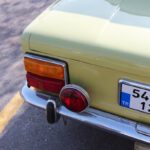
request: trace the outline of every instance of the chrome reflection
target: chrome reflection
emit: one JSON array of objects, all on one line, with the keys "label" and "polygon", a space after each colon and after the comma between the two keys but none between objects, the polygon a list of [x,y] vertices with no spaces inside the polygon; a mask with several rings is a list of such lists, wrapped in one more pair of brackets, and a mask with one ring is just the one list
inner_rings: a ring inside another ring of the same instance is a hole
[{"label": "chrome reflection", "polygon": [[[149,134],[142,134],[136,131],[139,129],[139,125],[137,129],[137,122],[136,122],[126,119],[120,117],[91,108],[86,109],[84,112],[80,113],[71,112],[63,106],[59,106],[56,110],[56,113],[60,114],[62,116],[76,120],[81,122],[95,126],[99,128],[107,130],[111,132],[117,133],[117,134],[125,136],[133,139],[136,140],[150,144],[150,138]],[[24,86],[21,91],[21,94],[25,101],[35,106],[43,109],[46,110],[47,102],[47,101],[37,96],[36,91],[32,90],[25,85]],[[146,128],[147,129],[143,131],[149,133],[150,133],[150,128]],[[143,123],[142,128],[145,126]],[[51,99],[52,101],[54,100],[52,99]]]}]

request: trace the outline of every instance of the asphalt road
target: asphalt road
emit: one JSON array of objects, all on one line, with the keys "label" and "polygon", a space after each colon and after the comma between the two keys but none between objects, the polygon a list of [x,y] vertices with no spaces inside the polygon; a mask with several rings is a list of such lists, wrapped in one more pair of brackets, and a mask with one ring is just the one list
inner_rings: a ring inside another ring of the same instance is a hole
[{"label": "asphalt road", "polygon": [[[43,111],[28,105],[29,104],[24,104],[21,108],[17,114],[9,123],[4,131],[0,136],[0,150],[65,150],[128,150],[133,150],[133,142],[127,139],[114,135],[110,134],[106,132],[87,125],[84,125],[76,121],[68,120],[68,124],[66,127],[63,123],[62,118],[58,123],[53,125],[49,125],[46,121],[45,116],[45,112]],[[25,76],[22,61],[23,55],[20,50],[20,35],[27,24],[52,2],[52,0],[28,0],[24,1],[16,0],[1,0],[0,3],[0,73],[1,77],[0,86],[0,111],[8,103],[16,92],[20,89],[23,84]]]},{"label": "asphalt road", "polygon": [[53,125],[49,125],[46,121],[45,116],[45,112],[41,110],[32,107],[25,104],[20,110],[16,117],[11,121],[5,130],[0,140],[0,150],[56,150],[110,150],[132,150],[133,148],[133,143],[130,141],[124,138],[114,135],[108,133],[95,128],[90,126],[84,125],[80,123],[75,121],[69,120],[67,126],[64,125],[62,119],[57,123]]}]

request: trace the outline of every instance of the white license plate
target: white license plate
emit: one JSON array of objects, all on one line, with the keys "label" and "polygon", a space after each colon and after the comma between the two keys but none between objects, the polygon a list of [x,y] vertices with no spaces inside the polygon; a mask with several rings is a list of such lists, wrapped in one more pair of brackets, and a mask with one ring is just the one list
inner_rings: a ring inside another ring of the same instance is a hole
[{"label": "white license plate", "polygon": [[133,82],[131,81],[121,80],[119,81],[120,89],[119,87],[120,92],[119,97],[119,101],[121,106],[136,110],[141,111],[146,113],[150,113],[150,86],[139,83]]}]

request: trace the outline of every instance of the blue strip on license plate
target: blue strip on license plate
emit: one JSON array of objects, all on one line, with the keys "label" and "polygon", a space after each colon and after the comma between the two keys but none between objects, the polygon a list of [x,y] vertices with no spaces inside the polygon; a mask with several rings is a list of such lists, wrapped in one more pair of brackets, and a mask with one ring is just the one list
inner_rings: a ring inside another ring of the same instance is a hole
[{"label": "blue strip on license plate", "polygon": [[122,106],[129,108],[130,106],[130,96],[131,98],[130,94],[123,92],[121,92],[121,94],[120,101]]}]

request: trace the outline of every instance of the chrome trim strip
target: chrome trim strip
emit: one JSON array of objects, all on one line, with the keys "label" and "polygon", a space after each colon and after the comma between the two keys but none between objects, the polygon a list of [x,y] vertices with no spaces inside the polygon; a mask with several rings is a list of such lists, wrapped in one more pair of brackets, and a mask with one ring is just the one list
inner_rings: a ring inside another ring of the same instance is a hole
[{"label": "chrome trim strip", "polygon": [[137,124],[136,128],[137,132],[142,133],[140,134],[146,135],[150,137],[150,126],[144,126],[141,124]]},{"label": "chrome trim strip", "polygon": [[47,58],[43,56],[39,56],[34,54],[29,54],[27,53],[23,56],[25,57],[34,59],[39,60],[46,62],[53,63],[51,64],[62,65],[60,66],[64,67],[64,73],[65,81],[65,85],[68,84],[69,80],[68,82],[67,68],[65,63],[60,60],[59,62],[59,60],[55,60],[51,58]]},{"label": "chrome trim strip", "polygon": [[[57,113],[63,116],[85,123],[95,126],[99,128],[107,130],[133,139],[150,144],[150,136],[147,136],[138,132],[137,131],[137,122],[132,121],[127,119],[122,118],[108,113],[104,112],[91,108],[86,109],[84,112],[80,113],[75,113],[70,111],[63,106],[59,106],[57,109]],[[27,85],[26,85],[22,88],[21,93],[21,94],[25,101],[37,107],[41,108],[45,110],[46,109],[47,101],[37,96],[35,91],[27,87]],[[144,123],[143,126],[145,126]]]}]

